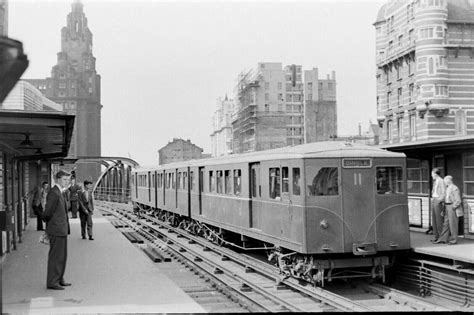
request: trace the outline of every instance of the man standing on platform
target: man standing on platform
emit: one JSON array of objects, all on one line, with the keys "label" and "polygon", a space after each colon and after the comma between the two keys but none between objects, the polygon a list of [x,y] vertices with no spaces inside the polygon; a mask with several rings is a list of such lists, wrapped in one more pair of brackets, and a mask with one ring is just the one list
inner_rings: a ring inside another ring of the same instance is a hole
[{"label": "man standing on platform", "polygon": [[92,232],[92,228],[93,224],[92,219],[93,210],[94,210],[92,193],[91,193],[90,189],[92,185],[91,181],[86,180],[84,183],[84,191],[79,191],[78,194],[79,209],[79,213],[81,224],[81,228],[82,238],[86,240],[86,225],[87,227],[87,234],[90,240],[94,240]]},{"label": "man standing on platform", "polygon": [[71,186],[67,189],[69,189],[69,194],[70,204],[71,208],[72,218],[77,218],[78,206],[78,191],[82,189],[81,188],[76,182],[76,178],[75,177],[73,173],[71,176]]},{"label": "man standing on platform", "polygon": [[445,209],[446,213],[445,213],[443,229],[440,236],[437,241],[433,242],[436,244],[441,243],[447,243],[449,240],[449,244],[452,245],[457,243],[458,231],[458,218],[457,211],[462,213],[461,202],[462,204],[459,188],[453,184],[452,176],[448,175],[444,179],[446,186]]},{"label": "man standing on platform", "polygon": [[34,193],[32,202],[32,206],[34,213],[37,217],[37,230],[39,231],[43,231],[43,226],[42,215],[45,208],[45,201],[47,192],[48,184],[47,182],[42,182],[42,183],[41,187],[37,187]]},{"label": "man standing on platform", "polygon": [[432,221],[434,240],[431,242],[436,242],[439,238],[442,231],[444,220],[442,213],[444,212],[445,188],[445,184],[442,177],[440,175],[441,171],[437,168],[434,168],[431,173],[434,182],[433,185],[431,204],[432,212]]},{"label": "man standing on platform", "polygon": [[62,170],[55,175],[56,183],[50,190],[47,195],[46,200],[45,210],[43,214],[43,218],[46,223],[46,232],[49,238],[50,246],[48,257],[47,276],[47,289],[63,290],[65,286],[70,286],[70,283],[65,282],[64,276],[67,258],[67,237],[70,232],[67,209],[67,202],[65,197],[65,193],[69,180],[70,174]]}]

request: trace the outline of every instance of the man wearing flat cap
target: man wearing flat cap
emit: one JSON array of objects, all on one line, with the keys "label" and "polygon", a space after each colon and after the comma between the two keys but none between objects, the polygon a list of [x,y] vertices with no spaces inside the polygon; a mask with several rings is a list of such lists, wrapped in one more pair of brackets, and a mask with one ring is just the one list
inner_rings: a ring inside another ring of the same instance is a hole
[{"label": "man wearing flat cap", "polygon": [[94,240],[92,232],[92,228],[93,224],[92,219],[93,209],[94,211],[93,199],[91,190],[92,182],[88,180],[84,180],[84,190],[78,192],[79,212],[80,219],[81,223],[81,229],[82,239],[86,239],[86,226],[87,228],[87,234],[90,240]]},{"label": "man wearing flat cap", "polygon": [[50,190],[47,195],[46,200],[45,210],[43,214],[43,219],[46,223],[46,232],[49,238],[50,246],[48,257],[47,276],[47,288],[55,290],[64,290],[64,287],[72,285],[64,281],[64,277],[67,257],[67,237],[70,232],[67,209],[67,201],[65,196],[70,174],[60,169],[55,176],[56,184]]}]

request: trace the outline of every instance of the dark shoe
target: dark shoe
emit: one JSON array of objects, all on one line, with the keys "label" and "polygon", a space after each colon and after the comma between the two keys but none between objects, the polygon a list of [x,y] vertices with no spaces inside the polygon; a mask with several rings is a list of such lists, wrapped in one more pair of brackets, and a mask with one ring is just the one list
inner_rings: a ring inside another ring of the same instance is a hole
[{"label": "dark shoe", "polygon": [[82,239],[86,239],[86,237],[84,236],[82,236]]},{"label": "dark shoe", "polygon": [[437,241],[433,241],[433,244],[446,243],[439,240],[435,240]]},{"label": "dark shoe", "polygon": [[439,240],[437,239],[434,239],[430,240],[430,242],[435,243]]},{"label": "dark shoe", "polygon": [[65,289],[61,286],[57,285],[53,286],[49,286],[47,287],[48,289],[57,290],[63,290]]},{"label": "dark shoe", "polygon": [[94,238],[93,237],[89,237],[89,240],[94,240]]},{"label": "dark shoe", "polygon": [[427,234],[433,234],[433,232],[432,228],[430,228],[424,233]]},{"label": "dark shoe", "polygon": [[71,286],[71,283],[64,282],[60,282],[60,286]]}]

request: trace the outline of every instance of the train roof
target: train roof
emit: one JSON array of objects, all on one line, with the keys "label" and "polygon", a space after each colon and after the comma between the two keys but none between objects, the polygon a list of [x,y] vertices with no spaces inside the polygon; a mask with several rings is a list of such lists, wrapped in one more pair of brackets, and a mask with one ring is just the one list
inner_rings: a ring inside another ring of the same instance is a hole
[{"label": "train roof", "polygon": [[338,141],[327,141],[323,142],[317,142],[289,147],[284,147],[275,149],[239,154],[203,159],[191,160],[172,163],[161,165],[151,168],[139,168],[140,172],[149,170],[201,166],[205,166],[219,164],[241,163],[285,159],[318,158],[351,158],[374,157],[405,157],[405,154],[393,152],[375,147],[357,143],[353,143]]}]

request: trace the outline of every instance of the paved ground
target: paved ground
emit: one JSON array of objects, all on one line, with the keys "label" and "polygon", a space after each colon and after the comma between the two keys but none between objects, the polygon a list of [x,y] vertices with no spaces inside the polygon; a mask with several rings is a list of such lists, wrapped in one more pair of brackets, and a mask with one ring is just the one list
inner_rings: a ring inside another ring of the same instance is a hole
[{"label": "paved ground", "polygon": [[429,241],[434,238],[433,235],[428,235],[424,233],[425,229],[423,232],[412,231],[410,234],[411,238],[411,246],[413,251],[425,254],[442,257],[464,262],[470,263],[474,263],[474,240],[462,238],[458,238],[458,243],[454,245],[442,244],[434,244]]},{"label": "paved ground", "polygon": [[79,219],[70,219],[71,227],[71,234],[68,239],[68,260],[65,277],[66,281],[71,282],[72,286],[60,291],[46,289],[46,271],[48,246],[38,243],[41,232],[35,231],[36,219],[30,220],[24,235],[22,243],[18,245],[18,249],[9,254],[4,262],[2,275],[3,295],[3,312],[16,313],[99,313],[126,312],[130,313],[147,312],[167,313],[174,312],[205,312],[202,308],[198,305],[168,278],[159,272],[159,264],[155,264],[139,249],[132,244],[103,217],[99,214],[94,214],[94,241],[81,240]]}]

